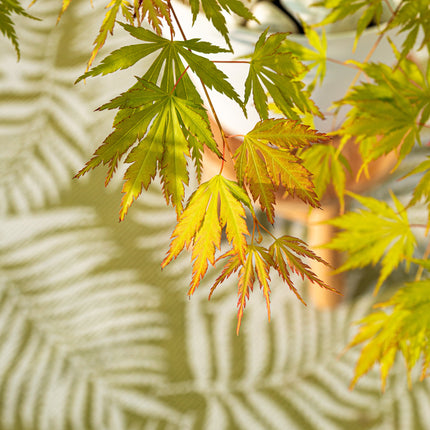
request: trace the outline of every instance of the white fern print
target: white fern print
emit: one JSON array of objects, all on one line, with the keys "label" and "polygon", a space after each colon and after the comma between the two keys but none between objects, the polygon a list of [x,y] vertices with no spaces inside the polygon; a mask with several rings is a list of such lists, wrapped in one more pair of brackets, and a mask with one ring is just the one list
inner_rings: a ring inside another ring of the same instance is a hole
[{"label": "white fern print", "polygon": [[[95,113],[94,109],[120,92],[131,78],[124,80],[119,84],[108,78],[88,85],[74,85],[74,81],[85,69],[92,43],[103,15],[103,5],[98,4],[94,10],[88,1],[75,1],[59,23],[55,25],[61,4],[54,0],[42,0],[33,6],[32,13],[42,21],[17,19],[16,26],[20,42],[22,57],[20,62],[16,64],[16,54],[8,47],[6,38],[0,38],[0,143],[2,155],[0,165],[3,174],[0,180],[0,194],[2,198],[0,214],[15,213],[27,213],[36,208],[59,202],[62,190],[69,189],[74,175],[82,166],[93,150],[111,130],[109,115]],[[121,37],[115,39],[116,44],[121,43]],[[112,49],[112,43],[108,43],[107,49]]]},{"label": "white fern print", "polygon": [[141,282],[133,271],[107,269],[117,252],[106,230],[99,226],[92,210],[77,208],[44,212],[28,217],[23,216],[2,222],[0,241],[1,291],[0,326],[0,426],[1,430],[22,429],[112,429],[125,428],[134,420],[142,424],[149,421],[174,428],[186,428],[182,414],[150,394],[152,389],[166,382],[167,359],[163,346],[167,338],[166,316],[160,309],[161,296],[158,290]]}]

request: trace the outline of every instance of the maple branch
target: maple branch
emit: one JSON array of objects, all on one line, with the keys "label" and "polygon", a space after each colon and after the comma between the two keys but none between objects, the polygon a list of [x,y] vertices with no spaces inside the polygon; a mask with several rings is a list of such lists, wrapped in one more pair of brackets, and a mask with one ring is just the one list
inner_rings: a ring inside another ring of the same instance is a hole
[{"label": "maple branch", "polygon": [[393,15],[397,12],[392,8],[391,3],[387,0],[383,0],[392,14]]},{"label": "maple branch", "polygon": [[[200,81],[204,92],[208,102],[215,121],[220,132],[223,145],[222,155],[223,154],[220,173],[221,173],[224,167],[225,161],[225,149],[226,147],[230,150],[226,141],[225,134],[223,128],[214,108],[213,104],[206,87],[202,79],[200,77]],[[184,32],[177,16],[171,4],[170,0],[168,0],[168,3],[180,32],[185,42],[187,40],[186,36]]]},{"label": "maple branch", "polygon": [[176,23],[177,23],[179,30],[184,40],[188,40],[187,39],[181,25],[180,24],[179,20],[175,12],[174,8],[173,8],[170,0],[167,1],[167,2],[172,13]]},{"label": "maple branch", "polygon": [[187,65],[187,66],[181,74],[174,85],[171,91],[171,94],[173,94],[173,93],[176,88],[178,84],[186,73],[187,73],[188,68],[189,70],[189,65]]},{"label": "maple branch", "polygon": [[330,57],[326,57],[326,60],[343,66],[351,68],[358,70],[360,70],[359,67],[355,66],[355,65],[344,62]]}]

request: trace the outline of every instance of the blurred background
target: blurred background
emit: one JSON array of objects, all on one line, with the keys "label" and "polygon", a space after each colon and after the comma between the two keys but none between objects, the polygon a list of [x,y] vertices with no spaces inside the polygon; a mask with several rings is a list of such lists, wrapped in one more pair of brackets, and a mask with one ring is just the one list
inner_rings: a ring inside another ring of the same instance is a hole
[{"label": "blurred background", "polygon": [[[95,37],[103,19],[105,2],[74,1],[56,26],[60,5],[58,0],[38,0],[29,12],[43,20],[15,19],[21,50],[20,62],[9,40],[0,39],[0,430],[137,430],[186,429],[201,430],[245,429],[249,430],[430,429],[430,381],[418,382],[415,374],[409,390],[402,360],[396,362],[385,393],[381,394],[378,368],[363,377],[352,392],[348,388],[360,350],[356,348],[341,354],[357,330],[355,322],[371,311],[378,270],[357,271],[348,275],[344,301],[333,310],[317,310],[310,302],[306,308],[274,275],[272,285],[272,320],[268,324],[264,299],[257,288],[251,296],[244,315],[240,336],[236,336],[236,285],[234,277],[218,288],[210,302],[207,295],[217,273],[211,271],[192,298],[186,297],[191,273],[190,256],[184,254],[162,271],[160,267],[175,223],[175,212],[167,207],[157,183],[132,206],[124,222],[118,223],[122,171],[106,189],[102,167],[78,180],[72,178],[111,131],[113,113],[93,111],[130,86],[141,67],[73,85],[85,69]],[[130,42],[118,27],[99,56]],[[306,237],[304,225],[280,220],[276,227],[284,233]],[[387,187],[407,196],[407,182],[394,179]],[[395,287],[406,279],[400,271],[390,280]],[[388,192],[375,190],[372,195],[388,200]],[[306,296],[306,287],[297,279],[298,290]]]}]

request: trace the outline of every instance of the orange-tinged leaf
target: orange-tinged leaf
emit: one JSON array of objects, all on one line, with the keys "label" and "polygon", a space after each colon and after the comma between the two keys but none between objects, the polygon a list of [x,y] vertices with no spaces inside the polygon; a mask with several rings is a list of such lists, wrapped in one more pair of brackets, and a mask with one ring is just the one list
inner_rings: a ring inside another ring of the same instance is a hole
[{"label": "orange-tinged leaf", "polygon": [[248,186],[252,196],[255,201],[259,200],[260,205],[270,222],[274,223],[274,206],[276,199],[276,191],[282,187],[285,194],[295,196],[314,207],[319,207],[319,203],[311,173],[303,166],[302,161],[296,154],[297,149],[309,147],[313,143],[320,143],[328,140],[329,137],[295,121],[283,119],[259,121],[251,132],[246,134],[242,143],[234,155],[236,172],[239,182]]},{"label": "orange-tinged leaf", "polygon": [[198,189],[193,193],[186,208],[179,219],[177,224],[172,234],[173,239],[171,243],[170,248],[166,257],[162,263],[163,268],[174,258],[178,256],[184,247],[189,247],[193,239],[199,230],[206,215],[206,209],[211,198],[211,193],[209,190],[209,183],[207,182],[200,185]]},{"label": "orange-tinged leaf", "polygon": [[273,261],[270,255],[264,248],[260,247],[255,247],[258,252],[253,252],[254,260],[255,267],[258,279],[260,283],[260,287],[262,288],[264,297],[265,297],[267,310],[268,314],[268,319],[270,322],[270,289],[269,284],[270,278],[269,274],[270,270],[270,266],[273,265]]},{"label": "orange-tinged leaf", "polygon": [[[141,23],[146,17],[149,23],[158,35],[161,35],[162,31],[162,18],[166,21],[169,27],[173,30],[170,14],[169,2],[161,0],[139,0],[138,5],[138,9],[140,10],[140,19]],[[139,11],[136,11],[136,15],[138,15]]]},{"label": "orange-tinged leaf", "polygon": [[237,307],[238,305],[237,324],[236,333],[239,334],[240,327],[246,302],[248,299],[250,290],[252,291],[255,278],[254,272],[252,264],[252,252],[247,258],[240,270],[239,276],[238,293],[238,300]]},{"label": "orange-tinged leaf", "polygon": [[231,244],[233,253],[237,254],[243,262],[247,245],[245,236],[249,235],[245,220],[245,213],[243,204],[251,208],[251,204],[245,191],[234,182],[226,179],[220,175],[216,175],[211,180],[200,185],[196,192],[192,195],[186,208],[179,218],[178,223],[172,235],[172,241],[167,255],[162,264],[163,268],[183,250],[184,246],[192,245],[193,273],[189,295],[193,294],[207,270],[209,261],[214,266],[216,248],[220,249],[221,237],[221,231],[225,227],[228,240]]},{"label": "orange-tinged leaf", "polygon": [[288,149],[307,148],[313,143],[327,143],[331,140],[328,135],[319,132],[297,121],[288,119],[269,119],[258,122],[251,131],[247,133],[247,136],[265,143]]},{"label": "orange-tinged leaf", "polygon": [[192,295],[206,272],[208,267],[208,260],[213,266],[215,262],[215,254],[216,248],[220,249],[222,228],[218,220],[217,199],[211,198],[210,202],[206,210],[206,214],[199,230],[196,234],[192,253],[193,267],[193,273],[191,286],[187,295]]},{"label": "orange-tinged leaf", "polygon": [[281,277],[289,286],[300,300],[304,302],[291,282],[289,270],[298,275],[303,279],[307,278],[311,282],[316,284],[325,289],[335,292],[338,292],[329,286],[314,273],[306,262],[302,261],[302,257],[313,260],[327,265],[329,264],[307,247],[305,242],[300,239],[290,236],[284,235],[273,242],[269,249],[269,252],[276,264],[275,268]]}]

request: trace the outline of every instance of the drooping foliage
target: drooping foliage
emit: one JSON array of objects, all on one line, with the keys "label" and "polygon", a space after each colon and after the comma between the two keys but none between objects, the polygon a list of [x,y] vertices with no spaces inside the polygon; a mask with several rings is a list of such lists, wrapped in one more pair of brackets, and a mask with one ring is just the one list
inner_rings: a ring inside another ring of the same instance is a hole
[{"label": "drooping foliage", "polygon": [[[380,362],[383,387],[397,352],[403,354],[409,372],[423,355],[422,375],[426,377],[430,356],[428,345],[429,325],[428,250],[421,256],[415,228],[428,232],[430,215],[426,224],[414,223],[407,212],[424,200],[429,210],[429,159],[411,168],[405,177],[418,177],[409,202],[402,202],[392,193],[393,205],[348,192],[347,174],[351,167],[341,151],[347,142],[355,141],[360,157],[358,175],[369,175],[370,164],[386,155],[395,153],[397,158],[394,168],[398,168],[415,146],[422,145],[422,130],[429,127],[430,109],[430,67],[419,65],[408,55],[413,48],[430,51],[430,7],[427,0],[402,0],[396,3],[386,0],[323,0],[315,3],[330,10],[320,25],[334,23],[356,13],[362,13],[356,28],[356,44],[370,23],[381,26],[375,46],[392,30],[406,36],[400,47],[392,45],[397,64],[383,64],[371,61],[371,51],[365,61],[343,63],[347,67],[355,67],[364,80],[354,79],[344,96],[334,106],[350,108],[341,129],[326,134],[312,128],[313,117],[325,117],[311,97],[311,90],[324,82],[327,58],[327,35],[304,24],[309,44],[308,49],[292,41],[287,33],[270,34],[268,30],[263,31],[249,55],[240,59],[249,67],[242,91],[236,90],[217,63],[233,49],[225,14],[235,14],[245,20],[255,19],[244,2],[237,0],[189,0],[192,21],[201,13],[220,34],[225,48],[204,40],[187,38],[187,30],[178,19],[170,0],[112,0],[106,4],[106,11],[85,71],[76,82],[133,67],[139,60],[143,70],[130,88],[98,109],[116,111],[112,131],[76,176],[80,177],[101,164],[107,165],[106,186],[122,161],[126,166],[119,218],[123,220],[133,203],[156,177],[160,178],[166,202],[175,208],[177,221],[162,268],[166,266],[185,249],[191,249],[192,273],[189,294],[193,294],[211,265],[225,263],[210,292],[211,296],[221,283],[235,273],[238,277],[238,333],[249,296],[256,282],[261,286],[270,319],[271,276],[279,276],[299,299],[304,300],[294,284],[294,274],[323,289],[332,290],[309,266],[312,261],[324,263],[300,238],[284,235],[276,237],[257,216],[254,207],[260,207],[270,225],[276,221],[275,206],[279,195],[304,202],[312,210],[321,210],[326,190],[332,188],[344,212],[346,199],[352,197],[367,209],[359,211],[348,211],[329,222],[340,231],[326,247],[346,253],[346,257],[338,272],[380,264],[376,292],[390,279],[390,275],[401,266],[417,274],[414,281],[406,283],[392,298],[378,305],[379,310],[360,321],[361,329],[349,346],[365,343],[352,385],[376,363]],[[241,130],[239,146],[231,149],[207,89],[215,91],[232,100],[247,114],[246,106],[252,101],[260,120],[251,130]],[[12,19],[13,14],[29,16],[16,0],[0,0],[0,31],[11,40],[19,55],[18,43]],[[116,23],[130,35],[131,43],[115,50],[91,68],[109,34],[113,34]],[[220,161],[220,172],[201,183],[205,151],[212,152]],[[223,175],[227,158],[232,160],[236,179],[228,179]],[[197,185],[186,198],[191,172],[196,172]],[[302,82],[313,67],[317,71],[308,86]],[[64,0],[59,16],[66,11],[72,0]],[[210,118],[214,119],[220,139],[216,139]],[[334,146],[330,135],[337,135],[338,146]]]}]

